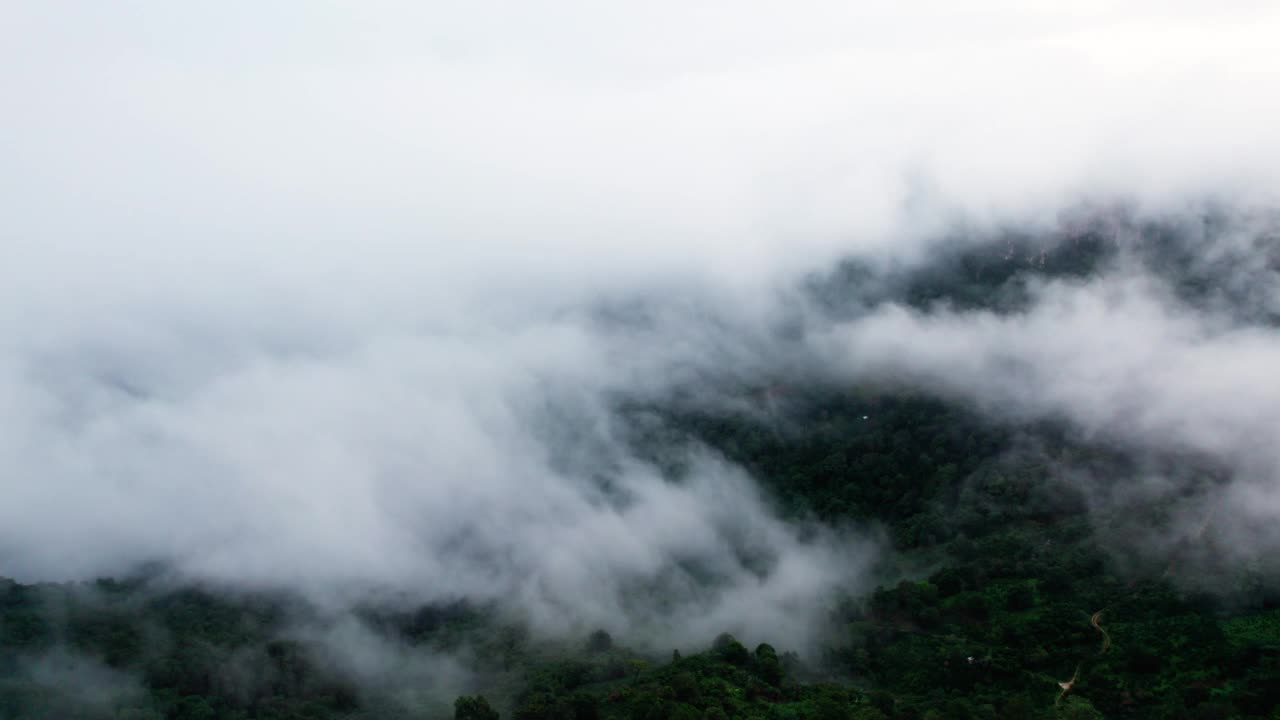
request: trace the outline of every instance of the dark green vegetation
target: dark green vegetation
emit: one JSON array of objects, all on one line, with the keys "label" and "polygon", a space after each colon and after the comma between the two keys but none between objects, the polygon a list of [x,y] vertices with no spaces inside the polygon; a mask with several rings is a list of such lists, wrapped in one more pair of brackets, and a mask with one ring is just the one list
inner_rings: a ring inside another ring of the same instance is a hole
[{"label": "dark green vegetation", "polygon": [[[473,614],[431,610],[379,617],[386,630],[426,653],[472,641],[483,647],[479,691],[514,718],[828,718],[1271,717],[1280,700],[1280,615],[1273,598],[1228,612],[1207,598],[1183,596],[1161,580],[1125,581],[1113,576],[1079,520],[1063,519],[1037,527],[995,527],[978,538],[955,540],[943,552],[942,568],[922,579],[901,581],[839,607],[826,658],[799,659],[764,644],[750,650],[725,635],[703,654],[654,659],[619,647],[601,632],[572,648],[537,647],[515,628],[494,626]],[[218,595],[192,590],[154,592],[141,585],[27,586],[7,582],[1,591],[0,718],[407,718],[448,716],[444,701],[396,703],[326,665],[323,650],[287,632],[307,610],[276,599]],[[483,696],[466,695],[456,703],[457,718],[493,718],[496,711]],[[1111,646],[1089,620],[1097,610]],[[1059,685],[1075,676],[1075,685],[1061,702]]]},{"label": "dark green vegetation", "polygon": [[[882,520],[903,557],[927,559],[934,571],[880,587],[869,597],[849,598],[842,608],[822,667],[857,690],[850,708],[870,691],[889,717],[993,718],[998,717],[1270,717],[1280,703],[1280,642],[1276,627],[1280,593],[1257,577],[1224,573],[1213,578],[1231,602],[1181,589],[1196,548],[1181,546],[1141,565],[1135,557],[1120,570],[1127,543],[1165,522],[1171,506],[1197,502],[1197,493],[1223,480],[1212,464],[1197,458],[1132,457],[1113,448],[1085,443],[1055,425],[1013,427],[993,425],[939,400],[917,396],[828,393],[815,398],[792,398],[808,421],[797,438],[768,431],[766,419],[746,420],[683,412],[673,422],[752,469],[797,513],[809,508],[823,517]],[[1155,467],[1181,481],[1169,496],[1085,516],[1086,500],[1078,478],[1124,478]],[[759,717],[821,717],[773,708]],[[1060,684],[1076,677],[1070,691],[1059,702]]]},{"label": "dark green vegetation", "polygon": [[[313,630],[337,622],[298,598],[168,586],[159,578],[71,585],[26,585],[0,580],[0,718],[334,718],[701,719],[1276,718],[1280,716],[1280,591],[1266,572],[1229,569],[1206,573],[1218,530],[1211,520],[1173,546],[1145,547],[1142,539],[1170,531],[1181,512],[1197,518],[1198,503],[1229,475],[1206,458],[1139,452],[1075,435],[1066,423],[998,421],[942,398],[883,384],[835,387],[829,382],[782,378],[743,389],[722,407],[675,401],[628,401],[623,411],[637,456],[649,458],[680,482],[682,448],[709,448],[749,470],[790,518],[883,527],[889,546],[878,589],[834,599],[825,647],[800,659],[766,626],[752,632],[770,643],[749,647],[723,635],[701,653],[657,657],[623,647],[603,632],[553,645],[486,608],[461,604],[399,612],[374,607],[355,612],[363,628],[409,658],[460,658],[468,680],[416,689],[402,681],[357,675]],[[833,316],[855,315],[881,302],[1019,313],[1028,306],[1034,285],[1049,279],[1076,283],[1119,261],[1103,223],[1084,223],[1044,250],[1033,238],[1014,235],[978,249],[957,243],[921,270],[874,273],[853,263],[813,284],[814,297]],[[1249,305],[1247,283],[1219,293],[1218,266],[1199,264],[1179,238],[1193,231],[1150,224],[1127,228],[1141,237],[1135,259],[1168,277],[1172,295],[1194,304]],[[1129,500],[1111,491],[1144,472],[1170,479],[1164,491]]]}]

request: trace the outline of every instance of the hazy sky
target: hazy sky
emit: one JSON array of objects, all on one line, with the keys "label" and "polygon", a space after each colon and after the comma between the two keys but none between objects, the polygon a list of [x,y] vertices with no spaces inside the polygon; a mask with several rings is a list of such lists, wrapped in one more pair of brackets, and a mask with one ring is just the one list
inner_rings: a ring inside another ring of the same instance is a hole
[{"label": "hazy sky", "polygon": [[[1145,209],[1175,209],[1207,194],[1245,205],[1274,202],[1280,179],[1280,10],[1273,3],[1187,2],[470,2],[10,2],[0,6],[0,493],[0,572],[32,580],[121,571],[137,560],[167,559],[201,576],[328,585],[383,584],[435,597],[514,597],[547,623],[619,618],[612,591],[685,562],[701,563],[724,580],[724,593],[707,598],[688,588],[686,623],[698,631],[758,617],[777,624],[862,569],[869,545],[833,531],[811,539],[781,522],[740,471],[703,457],[689,486],[673,488],[620,451],[600,398],[611,389],[661,386],[688,364],[741,349],[680,309],[709,308],[743,333],[768,323],[778,287],[850,251],[916,255],[947,221],[1044,223],[1079,199],[1122,197]],[[1248,382],[1265,385],[1275,338],[1255,329],[1223,332],[1164,307],[1138,286],[1045,290],[1044,304],[1024,320],[916,315],[894,308],[823,340],[835,366],[912,368],[922,378],[989,390],[993,348],[1016,348],[1051,380],[1043,411],[1067,409],[1102,429],[1115,419],[1095,399],[1129,391],[1148,407],[1134,433],[1179,433],[1178,408],[1238,397],[1270,422],[1279,399],[1213,372],[1248,351]],[[575,419],[565,443],[614,468],[631,501],[619,506],[549,456],[544,435],[559,412]],[[660,298],[672,308],[645,338],[601,334],[582,310],[604,296]],[[731,558],[745,544],[777,559],[764,579]],[[1077,351],[1076,337],[1128,351],[1107,362]],[[1174,365],[1146,376],[1155,347],[1173,352]],[[1208,380],[1164,395],[1183,371]],[[1233,452],[1239,413],[1220,424]],[[1012,404],[1040,387],[1010,388]]]},{"label": "hazy sky", "polygon": [[439,275],[453,282],[528,273],[610,286],[615,277],[684,272],[741,278],[789,270],[856,243],[880,241],[902,221],[903,203],[922,185],[941,202],[984,214],[1054,208],[1066,195],[1117,191],[1152,197],[1222,187],[1274,193],[1280,148],[1272,128],[1280,98],[1270,91],[1280,67],[1274,43],[1280,12],[1272,3],[1070,2],[801,3],[719,2],[591,3],[387,3],[229,2],[203,7],[161,2],[7,2],[0,44],[0,80],[5,91],[3,191],[9,203],[6,226],[29,257],[31,244],[128,273],[266,275],[269,283],[304,283],[321,272]]}]

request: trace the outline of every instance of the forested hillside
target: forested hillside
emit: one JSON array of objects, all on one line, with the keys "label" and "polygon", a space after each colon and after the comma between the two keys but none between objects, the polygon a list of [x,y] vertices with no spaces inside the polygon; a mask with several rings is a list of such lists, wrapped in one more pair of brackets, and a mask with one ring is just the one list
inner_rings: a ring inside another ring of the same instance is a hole
[{"label": "forested hillside", "polygon": [[1280,2],[1043,0],[682,0],[348,1],[0,0],[0,720],[1280,720]]},{"label": "forested hillside", "polygon": [[[1068,418],[1005,414],[901,381],[775,376],[733,386],[731,402],[709,403],[683,395],[617,398],[616,418],[633,452],[678,484],[686,481],[688,452],[712,453],[745,470],[790,523],[860,528],[883,538],[872,589],[854,586],[829,599],[820,646],[795,649],[771,627],[749,628],[763,642],[749,648],[730,636],[688,639],[700,652],[627,646],[603,630],[555,639],[498,608],[466,600],[407,609],[368,601],[340,611],[297,594],[191,583],[158,566],[124,578],[65,584],[0,583],[0,718],[177,718],[428,718],[549,720],[744,718],[810,720],[1046,718],[1276,718],[1280,702],[1280,588],[1267,557],[1218,566],[1216,558],[1230,537],[1204,500],[1230,479],[1230,468],[1195,449],[1145,449],[1075,427]],[[852,262],[806,286],[822,318],[849,318],[892,304],[920,309],[979,309],[1009,316],[1025,311],[1036,288],[1050,282],[1081,283],[1126,263],[1146,267],[1184,303],[1252,307],[1247,286],[1219,283],[1230,257],[1206,268],[1179,255],[1181,225],[1127,227],[1142,242],[1123,247],[1113,226],[1097,219],[1054,237],[1013,235],[985,243],[957,242],[923,265],[875,274]],[[332,640],[352,625],[395,655],[391,665],[360,665],[367,648]],[[436,662],[441,684],[419,688],[396,676],[395,665]],[[1167,481],[1149,493],[1125,494],[1129,482],[1155,474]],[[770,557],[747,560],[767,573]]]}]

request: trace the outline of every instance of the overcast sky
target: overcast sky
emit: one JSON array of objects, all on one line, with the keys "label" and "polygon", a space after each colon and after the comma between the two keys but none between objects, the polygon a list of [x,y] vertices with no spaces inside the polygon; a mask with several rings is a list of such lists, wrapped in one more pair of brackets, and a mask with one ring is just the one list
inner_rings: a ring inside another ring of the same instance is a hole
[{"label": "overcast sky", "polygon": [[443,275],[454,283],[497,272],[603,284],[650,273],[697,272],[740,279],[784,271],[897,230],[906,200],[923,187],[940,201],[977,213],[1042,211],[1077,193],[1130,192],[1153,198],[1214,188],[1274,192],[1280,148],[1272,128],[1280,98],[1271,91],[1280,63],[1274,44],[1280,10],[1266,2],[906,2],[400,3],[229,2],[198,6],[160,2],[8,2],[0,35],[0,80],[5,92],[2,187],[9,204],[5,229],[28,257],[62,251],[52,262],[91,261],[184,277],[193,261],[215,262],[212,270],[284,283],[325,271]]}]

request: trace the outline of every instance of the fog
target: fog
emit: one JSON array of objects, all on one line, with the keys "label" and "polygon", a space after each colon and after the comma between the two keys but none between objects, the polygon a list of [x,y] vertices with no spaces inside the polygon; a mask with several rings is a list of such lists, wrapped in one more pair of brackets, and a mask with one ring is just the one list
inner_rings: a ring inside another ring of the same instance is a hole
[{"label": "fog", "polygon": [[[1141,231],[1136,223],[1121,223],[1110,232],[1122,253],[1099,274],[1086,279],[1044,280],[1032,285],[1032,301],[1025,312],[963,310],[942,303],[920,310],[891,302],[823,330],[814,342],[851,382],[875,380],[925,388],[982,408],[988,415],[1017,421],[1065,419],[1085,441],[1145,453],[1199,460],[1226,474],[1226,484],[1206,487],[1196,482],[1196,468],[1184,461],[1183,473],[1166,471],[1132,477],[1076,478],[1101,511],[1116,511],[1114,503],[1179,498],[1173,523],[1150,541],[1167,551],[1174,542],[1192,540],[1204,555],[1199,571],[1217,567],[1277,570],[1272,560],[1280,542],[1273,525],[1280,502],[1280,459],[1274,431],[1280,421],[1280,390],[1272,378],[1280,360],[1280,261],[1280,236],[1274,213],[1232,212],[1228,224],[1210,232],[1204,219],[1211,209],[1175,216],[1183,231],[1180,238],[1156,256],[1140,259]],[[1170,258],[1183,254],[1194,259],[1190,270],[1170,270]],[[1205,548],[1207,530],[1217,544]]]},{"label": "fog", "polygon": [[[584,3],[223,3],[208,9],[142,3],[9,3],[0,26],[0,192],[0,491],[0,573],[26,580],[90,577],[160,561],[195,579],[303,589],[332,602],[373,588],[431,602],[464,598],[505,603],[552,632],[598,626],[637,636],[685,637],[754,626],[806,638],[812,614],[836,588],[858,587],[878,547],[872,530],[787,524],[749,476],[709,451],[693,451],[684,483],[672,483],[629,451],[612,414],[611,397],[686,392],[708,371],[752,375],[802,367],[853,379],[897,375],[967,398],[997,413],[1064,413],[1085,429],[1151,445],[1179,444],[1241,461],[1227,507],[1269,519],[1280,509],[1272,429],[1280,419],[1274,330],[1179,304],[1140,271],[1119,269],[1094,285],[1046,284],[1025,316],[883,308],[789,348],[773,339],[801,278],[849,255],[920,264],[948,228],[1054,227],[1059,210],[1084,200],[1120,199],[1145,213],[1179,212],[1207,196],[1250,209],[1274,202],[1280,164],[1277,11],[1264,3],[967,3],[651,3],[629,10]],[[675,607],[625,601],[637,585],[665,588]],[[640,326],[606,322],[608,308],[645,308]],[[1250,287],[1276,279],[1264,266]]]}]

